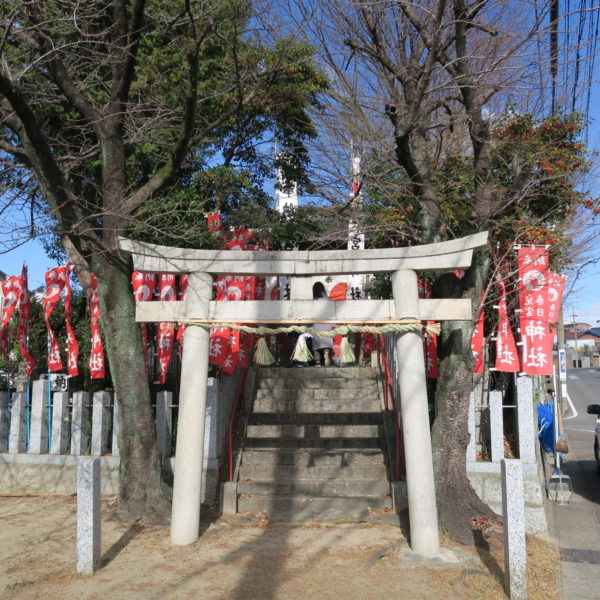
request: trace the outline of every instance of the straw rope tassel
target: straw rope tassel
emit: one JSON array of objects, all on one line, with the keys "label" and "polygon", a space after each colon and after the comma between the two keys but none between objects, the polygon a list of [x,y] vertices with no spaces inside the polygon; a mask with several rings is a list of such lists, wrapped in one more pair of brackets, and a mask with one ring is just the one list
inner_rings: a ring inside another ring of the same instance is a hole
[{"label": "straw rope tassel", "polygon": [[254,356],[254,362],[259,365],[263,365],[266,366],[274,364],[275,360],[265,340],[264,336],[261,336],[258,341]]},{"label": "straw rope tassel", "polygon": [[342,339],[340,350],[340,361],[343,363],[355,363],[355,354],[346,335]]},{"label": "straw rope tassel", "polygon": [[300,335],[297,342],[292,355],[292,360],[299,362],[306,363],[312,360],[313,357],[309,349],[304,335]]}]

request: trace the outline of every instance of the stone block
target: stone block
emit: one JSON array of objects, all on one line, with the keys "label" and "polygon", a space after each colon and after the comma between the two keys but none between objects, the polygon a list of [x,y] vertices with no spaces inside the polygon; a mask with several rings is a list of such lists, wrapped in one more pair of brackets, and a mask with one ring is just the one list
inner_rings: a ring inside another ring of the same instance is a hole
[{"label": "stone block", "polygon": [[69,447],[69,396],[67,392],[54,392],[52,402],[52,434],[50,452],[52,454],[63,454],[67,452]]},{"label": "stone block", "polygon": [[527,566],[523,488],[523,475],[520,460],[504,459],[501,462],[502,484],[502,501],[504,528],[504,543],[505,593],[513,600],[527,600]]},{"label": "stone block", "polygon": [[109,449],[109,431],[111,415],[110,407],[111,405],[111,395],[109,392],[102,391],[93,393],[92,429],[91,450],[91,455],[96,456],[101,456],[108,453]]},{"label": "stone block", "polygon": [[26,394],[23,392],[18,392],[12,395],[11,408],[11,413],[9,437],[9,453],[15,453],[25,452],[27,448],[27,441],[26,404]]},{"label": "stone block", "polygon": [[501,503],[502,499],[502,482],[501,477],[491,475],[486,477],[485,476],[483,487],[484,485],[484,496],[486,502]]},{"label": "stone block", "polygon": [[483,479],[480,473],[468,473],[469,483],[470,481],[471,486],[479,497],[481,499],[484,501],[483,490]]},{"label": "stone block", "polygon": [[4,452],[8,450],[9,440],[9,415],[8,392],[0,392],[0,452]]},{"label": "stone block", "polygon": [[90,393],[80,391],[74,393],[72,402],[71,439],[71,455],[83,455],[88,451],[92,427],[90,405]]},{"label": "stone block", "polygon": [[222,514],[237,514],[237,482],[226,482],[222,484],[221,493],[221,510]]},{"label": "stone block", "polygon": [[29,453],[36,454],[48,453],[48,430],[49,388],[48,380],[39,380],[32,383],[31,415],[30,430]]},{"label": "stone block", "polygon": [[408,497],[406,483],[405,481],[392,481],[390,483],[392,503],[392,506],[394,513],[398,514],[402,511],[408,509]]},{"label": "stone block", "polygon": [[79,459],[77,474],[77,573],[91,575],[101,567],[101,506],[100,501],[101,487],[100,458],[84,457]]}]

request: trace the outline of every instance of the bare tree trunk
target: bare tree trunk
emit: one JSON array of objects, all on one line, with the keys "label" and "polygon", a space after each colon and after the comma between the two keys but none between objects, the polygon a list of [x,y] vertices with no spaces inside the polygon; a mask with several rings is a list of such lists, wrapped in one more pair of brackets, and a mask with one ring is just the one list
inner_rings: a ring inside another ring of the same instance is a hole
[{"label": "bare tree trunk", "polygon": [[[436,398],[436,415],[432,433],[434,467],[436,483],[436,494],[440,525],[443,531],[454,540],[466,544],[473,544],[473,519],[480,515],[490,517],[494,516],[493,511],[477,496],[468,479],[466,469],[466,450],[469,442],[468,421],[469,400],[473,387],[471,340],[472,321],[455,322],[444,323],[441,343],[439,348],[440,368]],[[464,283],[452,275],[443,275],[437,283],[442,297],[472,297],[475,312],[478,311],[479,297],[490,262],[486,254],[475,254],[473,265],[465,277]]]},{"label": "bare tree trunk", "polygon": [[107,256],[94,258],[94,269],[99,275],[99,289],[102,305],[102,323],[111,372],[118,398],[121,423],[119,442],[120,457],[120,511],[130,518],[144,518],[162,522],[166,520],[169,507],[161,479],[162,461],[154,434],[154,422],[149,385],[146,372],[140,327],[135,322],[135,307],[130,284],[130,272],[126,265]]}]

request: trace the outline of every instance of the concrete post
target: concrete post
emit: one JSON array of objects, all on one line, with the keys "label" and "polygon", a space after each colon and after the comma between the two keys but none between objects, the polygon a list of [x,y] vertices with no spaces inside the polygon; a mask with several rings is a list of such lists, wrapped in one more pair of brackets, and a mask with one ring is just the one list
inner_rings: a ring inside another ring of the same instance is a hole
[{"label": "concrete post", "polygon": [[519,456],[523,464],[536,464],[536,456],[535,449],[537,441],[536,421],[534,413],[533,402],[533,385],[531,376],[516,376],[516,401],[517,407],[518,429]]},{"label": "concrete post", "polygon": [[504,436],[503,413],[503,391],[495,390],[489,392],[489,407],[490,427],[491,449],[491,456],[492,462],[500,462],[504,457]]},{"label": "concrete post", "polygon": [[[172,507],[171,532],[171,542],[175,545],[184,545],[193,543],[199,538],[202,469],[203,465],[205,416],[207,387],[209,344],[209,330],[201,327],[188,324],[185,329],[181,374],[178,426]],[[210,300],[212,295],[212,277],[207,272],[189,274],[186,298],[186,313],[197,318],[208,317]]]},{"label": "concrete post", "polygon": [[109,429],[110,419],[110,402],[111,400],[110,393],[105,391],[100,391],[93,394],[91,455],[96,456],[102,456],[108,452]]},{"label": "concrete post", "polygon": [[157,439],[161,452],[163,458],[171,458],[172,434],[172,392],[166,391],[162,391],[157,393],[156,406],[156,418],[155,422]]},{"label": "concrete post", "polygon": [[505,591],[512,600],[526,600],[528,596],[527,591],[527,568],[523,476],[521,461],[512,459],[501,459],[503,517],[504,525],[504,554],[505,576]]},{"label": "concrete post", "polygon": [[[432,455],[425,368],[422,337],[420,333],[409,332],[399,335],[396,342],[398,358],[399,380],[406,467],[411,547],[414,552],[426,556],[439,555],[439,538]],[[392,290],[398,318],[420,318],[417,277],[413,270],[401,270],[392,273]]]},{"label": "concrete post", "polygon": [[12,395],[10,428],[9,437],[9,453],[15,453],[25,452],[27,448],[26,413],[26,394],[23,392],[18,392]]},{"label": "concrete post", "polygon": [[7,392],[0,392],[0,452],[4,452],[8,450],[9,426],[9,417],[8,394]]},{"label": "concrete post", "polygon": [[120,419],[118,399],[116,392],[113,397],[113,408],[112,435],[112,456],[120,456],[120,452],[119,447],[118,440],[120,432]]},{"label": "concrete post", "polygon": [[72,418],[71,427],[72,425],[71,442],[71,455],[83,455],[87,450],[91,432],[90,410],[89,401],[89,393],[80,391],[73,394]]},{"label": "concrete post", "polygon": [[69,443],[69,423],[68,419],[69,397],[68,392],[54,392],[53,397],[52,426],[52,439],[51,443],[50,454],[63,454],[67,452]]},{"label": "concrete post", "polygon": [[32,388],[32,398],[31,413],[30,436],[29,453],[34,454],[48,453],[48,388],[49,382],[46,380],[33,381]]},{"label": "concrete post", "polygon": [[477,439],[477,434],[476,436],[477,429],[476,424],[475,393],[471,391],[469,402],[468,422],[469,442],[467,448],[466,459],[467,457],[467,463],[476,461]]},{"label": "concrete post", "polygon": [[77,479],[77,573],[91,575],[101,567],[101,466],[99,458],[83,457],[78,460]]}]

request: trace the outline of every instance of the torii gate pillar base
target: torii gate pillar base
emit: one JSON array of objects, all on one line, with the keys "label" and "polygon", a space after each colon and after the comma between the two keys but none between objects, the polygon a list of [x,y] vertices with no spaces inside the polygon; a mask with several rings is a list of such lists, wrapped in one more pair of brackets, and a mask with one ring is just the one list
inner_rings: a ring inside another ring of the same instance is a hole
[{"label": "torii gate pillar base", "polygon": [[[410,527],[410,543],[412,551],[423,556],[436,556],[440,554],[437,509],[436,504],[426,379],[422,336],[415,332],[408,332],[397,337],[397,348],[402,417]],[[420,319],[417,276],[413,270],[402,270],[392,273],[392,287],[397,314],[407,318]]]},{"label": "torii gate pillar base", "polygon": [[[201,487],[204,447],[205,410],[206,406],[209,350],[209,330],[198,326],[188,325],[185,330],[181,372],[180,398],[172,507],[171,530],[171,541],[173,545],[187,545],[196,542],[199,537],[200,525]],[[190,275],[190,284],[186,304],[186,311],[208,313],[208,306],[212,292],[212,277],[205,273]]]}]

